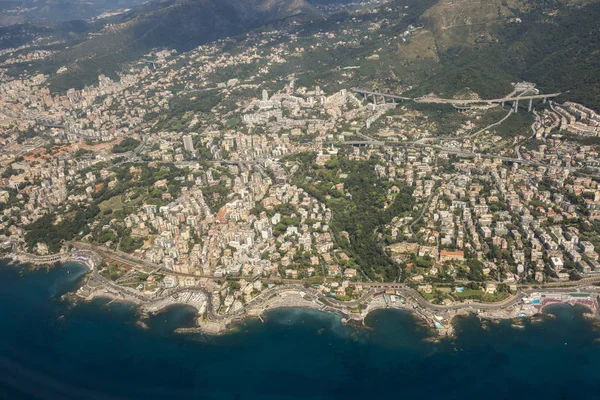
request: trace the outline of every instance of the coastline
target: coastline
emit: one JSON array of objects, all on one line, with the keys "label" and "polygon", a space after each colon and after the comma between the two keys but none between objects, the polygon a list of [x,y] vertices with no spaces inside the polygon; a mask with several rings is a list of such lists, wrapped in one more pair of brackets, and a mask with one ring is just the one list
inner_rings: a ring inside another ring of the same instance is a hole
[{"label": "coastline", "polygon": [[66,252],[45,256],[41,256],[23,252],[0,254],[0,260],[7,260],[9,265],[18,264],[30,266],[32,268],[39,268],[43,266],[50,268],[57,265],[61,265],[68,262],[74,262],[86,267],[89,271],[94,269],[99,262],[99,257],[91,252],[87,251],[83,252]]},{"label": "coastline", "polygon": [[[18,362],[21,354],[28,354],[33,361],[42,360],[44,368],[55,376],[73,377],[69,384],[98,382],[98,390],[107,387],[105,382],[117,382],[120,388],[118,394],[127,398],[159,398],[183,381],[199,380],[199,390],[182,393],[182,398],[223,397],[222,387],[228,388],[234,378],[237,389],[257,388],[257,399],[275,399],[285,395],[282,391],[268,397],[262,389],[271,377],[286,376],[284,391],[298,383],[297,370],[312,371],[310,376],[300,376],[308,386],[299,396],[310,397],[315,386],[323,382],[323,371],[328,370],[335,383],[322,390],[326,398],[330,387],[335,391],[341,385],[355,391],[352,381],[363,382],[358,397],[368,397],[384,380],[389,383],[388,395],[397,394],[395,380],[399,376],[408,378],[413,386],[409,397],[419,397],[423,389],[423,371],[444,374],[450,365],[455,374],[442,383],[451,383],[464,378],[467,368],[485,379],[506,371],[506,356],[510,359],[512,376],[522,376],[524,385],[529,382],[532,362],[544,367],[543,374],[548,376],[567,359],[575,381],[590,368],[586,358],[590,359],[600,352],[599,344],[595,340],[600,333],[599,329],[582,318],[583,309],[560,306],[543,310],[552,314],[513,321],[492,322],[471,317],[455,319],[456,334],[449,338],[437,336],[432,326],[411,312],[372,308],[364,322],[351,319],[342,324],[342,316],[327,311],[299,309],[275,309],[275,303],[265,310],[264,321],[247,315],[241,323],[234,323],[219,335],[207,334],[198,329],[175,329],[195,326],[196,311],[190,307],[174,306],[144,319],[137,306],[103,299],[89,303],[73,294],[84,281],[85,268],[72,262],[47,271],[43,267],[35,271],[18,265],[11,267],[2,262],[1,272],[6,284],[5,303],[12,329],[5,330],[4,353]],[[368,383],[360,379],[365,373],[369,369]],[[456,397],[464,396],[464,391],[457,387]],[[432,398],[438,398],[440,391],[432,389]],[[279,298],[274,300],[283,308],[284,298]],[[293,295],[285,297],[286,304],[292,303]],[[30,376],[24,376],[23,385],[30,383]],[[232,376],[228,372],[231,367],[238,375]],[[216,383],[207,388],[206,379]],[[139,387],[147,387],[147,392],[139,392]]]},{"label": "coastline", "polygon": [[396,293],[399,300],[394,296],[387,296],[383,290],[370,290],[358,301],[345,302],[326,297],[315,290],[296,284],[285,284],[266,289],[259,295],[237,309],[219,312],[220,300],[213,301],[213,294],[209,285],[202,287],[182,287],[171,290],[165,290],[164,296],[151,298],[135,290],[117,285],[101,277],[94,271],[99,259],[92,251],[84,253],[63,253],[53,256],[36,256],[24,253],[4,255],[3,259],[10,259],[10,264],[18,263],[28,265],[34,268],[44,266],[48,268],[67,262],[75,262],[88,269],[84,280],[78,289],[71,293],[81,299],[87,301],[103,298],[136,305],[142,314],[140,321],[143,326],[145,316],[158,313],[173,305],[187,305],[197,310],[196,327],[178,328],[174,332],[183,333],[200,333],[212,335],[220,335],[235,329],[236,324],[248,318],[256,318],[262,321],[264,314],[272,310],[289,308],[308,309],[340,315],[343,323],[364,326],[365,319],[371,312],[382,309],[395,309],[407,311],[423,322],[434,335],[433,339],[455,336],[454,322],[456,318],[474,315],[481,320],[500,321],[534,317],[543,313],[544,308],[555,303],[582,304],[590,310],[583,315],[590,319],[598,319],[600,312],[597,297],[567,298],[557,297],[556,293],[560,293],[578,290],[580,288],[556,289],[545,293],[543,289],[536,289],[544,301],[538,305],[522,302],[522,293],[496,304],[490,303],[457,303],[446,306],[437,305],[430,303],[412,289],[405,288]]},{"label": "coastline", "polygon": [[[399,302],[392,304],[387,303],[382,292],[373,293],[364,300],[368,306],[359,312],[350,311],[352,304],[325,304],[317,297],[311,298],[306,292],[307,288],[295,286],[280,286],[263,293],[269,297],[259,305],[245,306],[231,314],[218,314],[208,311],[208,307],[174,299],[162,299],[145,302],[130,296],[97,290],[84,297],[79,292],[78,295],[89,301],[98,298],[109,298],[114,301],[121,301],[136,304],[144,315],[158,313],[173,305],[189,305],[197,310],[196,326],[176,329],[176,333],[200,333],[212,335],[220,335],[235,330],[235,325],[247,319],[258,319],[262,321],[265,314],[272,310],[289,308],[313,310],[340,315],[344,324],[352,324],[363,327],[365,319],[371,312],[383,309],[395,309],[409,312],[425,324],[433,334],[435,339],[455,336],[454,322],[457,318],[475,315],[481,320],[499,321],[504,320],[518,320],[522,318],[529,318],[544,314],[543,310],[554,303],[550,303],[537,307],[526,304],[517,305],[509,309],[503,309],[483,311],[470,304],[456,304],[457,309],[436,313],[428,309],[423,309],[411,299],[405,303]],[[591,319],[597,319],[599,314],[590,306],[586,306],[589,311],[584,315]],[[179,292],[180,296],[200,293],[198,289],[188,288]],[[577,304],[565,302],[572,305]]]}]

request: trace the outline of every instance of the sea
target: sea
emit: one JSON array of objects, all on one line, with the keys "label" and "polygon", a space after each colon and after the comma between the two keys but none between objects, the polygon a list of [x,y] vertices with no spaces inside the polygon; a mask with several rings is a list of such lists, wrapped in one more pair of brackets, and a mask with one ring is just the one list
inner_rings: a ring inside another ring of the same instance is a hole
[{"label": "sea", "polygon": [[256,400],[316,399],[600,399],[600,329],[583,315],[585,308],[560,305],[547,308],[547,316],[524,320],[520,323],[482,321],[470,316],[456,322],[456,338],[437,340],[431,329],[406,311],[382,310],[370,313],[363,327],[345,326],[338,315],[299,309],[274,310],[266,315],[265,321],[249,320],[236,326],[232,332],[221,336],[174,333],[177,327],[194,326],[195,310],[185,306],[174,306],[139,323],[141,315],[133,305],[100,299],[92,302],[75,302],[67,295],[77,289],[87,271],[81,265],[69,263],[49,269],[33,269],[2,263],[0,269],[0,399],[86,399],[207,399]]}]

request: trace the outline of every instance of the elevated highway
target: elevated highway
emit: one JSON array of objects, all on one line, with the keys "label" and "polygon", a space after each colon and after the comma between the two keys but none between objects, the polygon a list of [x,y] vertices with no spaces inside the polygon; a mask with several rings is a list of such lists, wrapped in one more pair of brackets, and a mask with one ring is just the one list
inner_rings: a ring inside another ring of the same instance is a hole
[{"label": "elevated highway", "polygon": [[518,95],[508,96],[503,98],[489,99],[447,99],[427,96],[416,98],[413,101],[420,103],[449,104],[457,106],[464,106],[482,104],[503,104],[507,102],[517,102],[520,100],[531,100],[540,99],[545,103],[547,99],[557,97],[563,93],[550,93],[552,94]]},{"label": "elevated highway", "polygon": [[352,87],[352,91],[362,96],[366,100],[371,101],[375,104],[380,103],[404,101],[413,101],[419,103],[446,104],[454,106],[457,110],[462,111],[467,110],[472,107],[499,104],[503,106],[507,103],[512,103],[515,113],[518,109],[519,101],[528,101],[528,111],[532,111],[533,100],[542,100],[544,104],[549,99],[555,98],[563,93],[536,94],[528,95],[524,92],[516,95],[514,91],[505,97],[490,99],[450,99],[427,96],[413,98],[395,95],[388,93],[376,92]]},{"label": "elevated highway", "polygon": [[415,99],[411,98],[387,93],[383,93],[366,90],[355,88],[350,89],[356,93],[362,96],[366,100],[372,100],[376,105],[379,99],[384,104],[389,98],[392,102],[403,101],[411,101]]}]

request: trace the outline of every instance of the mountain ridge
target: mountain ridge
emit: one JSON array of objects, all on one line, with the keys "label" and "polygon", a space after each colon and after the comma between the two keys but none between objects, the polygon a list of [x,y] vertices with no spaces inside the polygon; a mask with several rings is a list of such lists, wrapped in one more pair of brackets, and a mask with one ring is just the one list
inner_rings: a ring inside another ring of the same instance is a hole
[{"label": "mountain ridge", "polygon": [[59,65],[68,65],[70,76],[54,79],[67,81],[56,85],[62,90],[71,87],[80,87],[95,81],[99,74],[116,77],[115,72],[127,63],[155,48],[170,48],[179,51],[186,51],[203,44],[216,40],[241,34],[271,21],[302,14],[319,15],[318,11],[305,0],[165,0],[158,2],[153,2],[112,19],[110,25],[102,30],[102,35],[83,40],[62,52],[54,61]]},{"label": "mountain ridge", "polygon": [[[299,24],[294,34],[310,39],[315,46],[307,56],[295,58],[294,65],[279,68],[282,75],[298,72],[313,80],[328,76],[337,68],[352,67],[361,59],[362,69],[352,72],[362,79],[352,83],[399,92],[408,91],[406,95],[417,96],[430,93],[451,97],[470,90],[482,97],[497,97],[510,91],[512,82],[526,80],[538,83],[541,89],[555,92],[570,90],[570,96],[589,105],[599,104],[600,92],[600,33],[597,22],[600,17],[600,0],[394,0],[378,8],[323,16],[306,0],[164,0],[150,3],[123,14],[111,17],[99,36],[95,37],[99,24],[80,30],[79,39],[68,43],[68,47],[38,65],[41,71],[51,76],[50,81],[53,91],[59,92],[97,82],[97,76],[102,74],[117,78],[116,71],[155,48],[165,48],[187,51],[202,44],[232,36],[239,46],[244,46],[243,34],[253,31],[287,29],[290,25],[284,18],[293,17]],[[345,30],[360,28],[365,32],[359,43],[344,50],[332,42],[329,46],[321,46],[319,35],[327,31],[343,40]],[[54,74],[63,65],[67,65],[68,73]],[[335,80],[327,79],[319,85]],[[379,33],[370,34],[372,28]]]}]

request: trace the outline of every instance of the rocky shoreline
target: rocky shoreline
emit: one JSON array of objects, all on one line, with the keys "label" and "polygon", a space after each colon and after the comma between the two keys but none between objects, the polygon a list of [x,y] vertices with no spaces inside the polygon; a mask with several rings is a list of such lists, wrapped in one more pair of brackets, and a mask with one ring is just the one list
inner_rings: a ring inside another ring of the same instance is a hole
[{"label": "rocky shoreline", "polygon": [[[294,308],[308,309],[337,314],[341,316],[344,323],[349,323],[359,326],[364,325],[364,320],[371,312],[382,309],[396,309],[410,312],[425,323],[438,338],[445,337],[452,337],[455,333],[454,322],[457,317],[475,315],[484,320],[509,320],[535,316],[542,313],[542,307],[538,308],[534,306],[525,304],[516,306],[509,309],[503,309],[483,311],[467,305],[461,308],[438,313],[422,308],[417,304],[409,300],[405,302],[387,303],[383,293],[374,293],[366,302],[366,307],[359,312],[353,312],[345,305],[326,305],[317,298],[308,299],[304,288],[291,287],[282,289],[259,304],[248,306],[232,315],[208,313],[207,307],[202,305],[198,306],[185,301],[161,299],[162,300],[143,302],[136,298],[124,296],[98,290],[85,296],[86,300],[103,297],[118,301],[125,301],[138,305],[144,314],[153,314],[161,311],[170,306],[178,304],[190,305],[198,310],[197,326],[190,328],[179,328],[175,332],[184,333],[200,333],[214,335],[224,334],[234,329],[236,324],[248,318],[262,319],[265,313],[275,309]],[[180,297],[188,293],[198,293],[191,290],[179,293]],[[590,315],[597,315],[590,309]]]},{"label": "rocky shoreline", "polygon": [[197,326],[192,328],[179,328],[175,332],[186,333],[194,332],[215,335],[227,333],[238,323],[248,318],[262,318],[268,311],[285,308],[301,308],[333,313],[341,315],[342,322],[358,325],[364,325],[364,321],[368,314],[378,309],[397,309],[410,312],[432,329],[438,338],[454,336],[454,322],[457,317],[475,315],[484,320],[515,320],[542,314],[545,307],[558,302],[573,304],[584,304],[591,311],[585,315],[594,319],[600,315],[597,297],[564,297],[565,289],[555,289],[544,294],[544,289],[539,289],[538,297],[543,297],[545,301],[538,304],[527,303],[522,295],[504,301],[508,306],[490,304],[462,303],[449,306],[439,306],[428,302],[419,295],[407,289],[395,295],[388,295],[382,290],[373,290],[358,301],[344,302],[325,297],[313,289],[297,285],[282,285],[267,289],[259,296],[240,308],[220,313],[215,310],[211,290],[206,287],[189,287],[171,291],[158,298],[150,298],[134,290],[113,284],[102,278],[93,270],[96,264],[92,254],[86,257],[63,254],[58,262],[53,257],[43,257],[24,254],[13,254],[8,256],[14,263],[24,263],[35,267],[44,266],[48,267],[58,263],[70,261],[79,263],[89,269],[83,285],[73,294],[86,301],[102,298],[135,304],[144,315],[155,314],[173,305],[181,304],[191,306],[198,311]]}]

